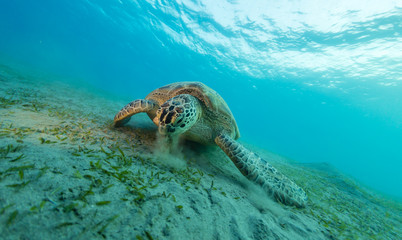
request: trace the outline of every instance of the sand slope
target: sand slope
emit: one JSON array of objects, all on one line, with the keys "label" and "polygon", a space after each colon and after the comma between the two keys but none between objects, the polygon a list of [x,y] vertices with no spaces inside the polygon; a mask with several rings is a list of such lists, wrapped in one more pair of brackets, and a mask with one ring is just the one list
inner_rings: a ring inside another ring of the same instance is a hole
[{"label": "sand slope", "polygon": [[326,164],[299,164],[264,150],[250,147],[305,189],[309,197],[309,204],[304,210],[282,205],[270,199],[259,187],[254,185],[242,176],[224,153],[218,147],[207,147],[187,142],[169,154],[166,149],[161,148],[155,132],[155,127],[145,114],[135,116],[127,127],[116,129],[111,127],[113,116],[127,101],[116,97],[95,93],[69,85],[50,81],[42,77],[25,75],[5,66],[0,67],[0,239],[82,239],[86,238],[133,239],[397,239],[401,236],[402,208],[400,204],[367,190]]}]

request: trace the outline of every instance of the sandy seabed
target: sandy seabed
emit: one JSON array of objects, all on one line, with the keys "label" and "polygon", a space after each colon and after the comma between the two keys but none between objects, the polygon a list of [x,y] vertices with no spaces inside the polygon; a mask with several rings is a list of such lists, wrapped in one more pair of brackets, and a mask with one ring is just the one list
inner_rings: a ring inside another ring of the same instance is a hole
[{"label": "sandy seabed", "polygon": [[145,114],[136,115],[126,127],[116,129],[111,126],[113,117],[129,100],[60,82],[54,77],[27,74],[0,64],[0,239],[195,239],[394,239],[402,239],[402,207],[400,203],[367,189],[327,164],[301,164],[243,142],[248,148],[253,150],[307,191],[309,200],[307,207],[302,209],[286,206],[274,201],[258,187],[243,177],[225,154],[217,147],[201,145],[185,141],[172,153],[161,147],[156,135],[156,128]]}]

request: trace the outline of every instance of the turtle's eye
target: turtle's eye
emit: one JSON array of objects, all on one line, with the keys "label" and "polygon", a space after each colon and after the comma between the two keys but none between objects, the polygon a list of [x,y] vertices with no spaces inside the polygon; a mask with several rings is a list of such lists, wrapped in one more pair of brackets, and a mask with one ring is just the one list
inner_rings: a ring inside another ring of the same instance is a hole
[{"label": "turtle's eye", "polygon": [[183,113],[184,111],[185,110],[181,107],[176,107],[175,109],[177,113]]}]

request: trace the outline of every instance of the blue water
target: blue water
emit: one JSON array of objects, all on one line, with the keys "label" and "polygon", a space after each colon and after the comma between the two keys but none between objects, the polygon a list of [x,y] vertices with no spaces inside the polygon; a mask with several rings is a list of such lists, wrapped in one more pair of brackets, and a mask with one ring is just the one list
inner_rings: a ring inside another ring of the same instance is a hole
[{"label": "blue water", "polygon": [[143,97],[157,87],[176,81],[201,81],[218,91],[228,103],[238,123],[243,140],[301,162],[328,162],[367,185],[383,193],[402,198],[402,2],[389,0],[377,1],[279,1],[133,1],[129,0],[79,1],[43,1],[0,1],[0,62],[13,63],[70,78],[81,79],[99,88],[134,99]]}]

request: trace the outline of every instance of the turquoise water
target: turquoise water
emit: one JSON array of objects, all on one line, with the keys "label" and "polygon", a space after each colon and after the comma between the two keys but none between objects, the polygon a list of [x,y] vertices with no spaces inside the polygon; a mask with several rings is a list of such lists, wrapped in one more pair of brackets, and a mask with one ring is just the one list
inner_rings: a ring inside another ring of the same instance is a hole
[{"label": "turquoise water", "polygon": [[70,78],[80,79],[99,88],[132,99],[141,98],[155,88],[176,81],[201,81],[219,92],[227,102],[237,120],[243,140],[301,162],[327,162],[378,191],[397,197],[402,198],[402,83],[402,3],[395,1],[327,1],[323,2],[303,1],[211,1],[128,1],[124,0],[91,1],[0,1],[0,62],[13,63]]}]

